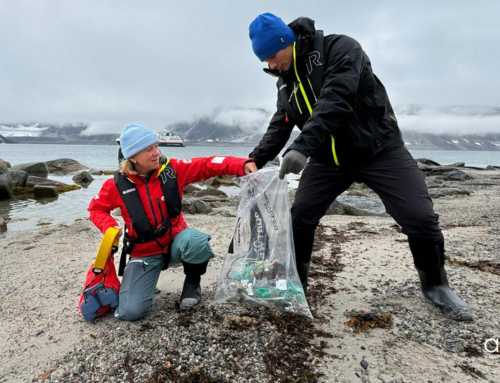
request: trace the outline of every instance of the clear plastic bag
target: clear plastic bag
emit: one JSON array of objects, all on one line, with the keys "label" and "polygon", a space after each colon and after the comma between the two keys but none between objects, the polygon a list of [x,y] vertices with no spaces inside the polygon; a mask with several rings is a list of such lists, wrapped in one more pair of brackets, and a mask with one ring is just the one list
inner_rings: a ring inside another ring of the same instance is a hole
[{"label": "clear plastic bag", "polygon": [[279,167],[270,167],[237,179],[241,189],[242,198],[238,210],[238,218],[232,241],[224,261],[215,296],[215,303],[238,303],[253,306],[263,306],[295,313],[312,318],[296,268],[288,193],[286,180],[279,180]]}]

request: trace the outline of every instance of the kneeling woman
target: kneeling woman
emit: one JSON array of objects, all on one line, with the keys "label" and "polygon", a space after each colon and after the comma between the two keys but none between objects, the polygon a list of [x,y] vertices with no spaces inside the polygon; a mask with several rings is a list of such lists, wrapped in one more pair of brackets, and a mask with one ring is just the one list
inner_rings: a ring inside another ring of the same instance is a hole
[{"label": "kneeling woman", "polygon": [[151,307],[158,279],[161,271],[166,269],[171,258],[182,261],[186,277],[181,295],[180,310],[193,308],[201,302],[200,278],[206,271],[208,260],[214,256],[208,242],[210,235],[188,228],[181,211],[181,204],[183,189],[186,185],[219,175],[233,175],[242,176],[258,170],[251,159],[222,156],[194,158],[190,160],[167,159],[161,156],[158,146],[158,137],[156,133],[141,125],[127,125],[122,132],[120,138],[120,146],[125,159],[112,179],[107,180],[98,194],[89,204],[90,219],[104,234],[109,227],[120,228],[110,212],[119,206],[126,225],[125,243],[130,254],[130,260],[125,268],[119,295],[119,306],[115,312],[115,318],[131,321],[141,319],[147,315]]}]

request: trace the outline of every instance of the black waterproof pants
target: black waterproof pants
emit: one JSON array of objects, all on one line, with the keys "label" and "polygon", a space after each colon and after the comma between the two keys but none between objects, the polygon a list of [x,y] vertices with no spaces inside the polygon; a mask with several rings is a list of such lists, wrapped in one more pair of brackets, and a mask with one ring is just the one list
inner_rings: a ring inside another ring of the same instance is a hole
[{"label": "black waterproof pants", "polygon": [[[386,210],[402,228],[403,233],[408,235],[410,243],[442,243],[443,237],[438,224],[438,216],[433,209],[433,204],[428,192],[424,177],[413,158],[406,148],[402,146],[391,150],[375,157],[370,161],[355,168],[348,169],[328,166],[311,159],[303,171],[294,202],[291,209],[297,262],[306,263],[310,261],[315,229],[331,203],[354,182],[362,182],[372,189],[381,199],[385,206]],[[417,268],[424,269],[428,267],[418,259],[428,258],[430,254],[418,254],[411,247]],[[432,259],[424,261],[428,263]]]}]

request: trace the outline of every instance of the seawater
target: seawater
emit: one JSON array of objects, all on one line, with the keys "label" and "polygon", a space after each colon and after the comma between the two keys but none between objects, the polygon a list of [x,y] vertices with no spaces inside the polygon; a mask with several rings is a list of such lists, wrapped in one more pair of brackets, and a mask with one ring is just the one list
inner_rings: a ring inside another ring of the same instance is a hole
[{"label": "seawater", "polygon": [[[88,217],[87,207],[91,199],[97,194],[105,180],[112,176],[94,176],[95,180],[87,187],[79,190],[61,194],[55,199],[40,199],[16,198],[6,201],[0,201],[0,217],[9,220],[7,232],[11,233],[20,230],[35,228],[39,225],[48,224],[68,224],[77,219]],[[34,144],[0,144],[0,158],[14,165],[30,162],[47,161],[62,158],[71,158],[92,169],[114,170],[118,167],[117,145],[66,145]],[[410,151],[415,158],[429,158],[441,164],[449,164],[457,162],[464,162],[468,166],[484,167],[488,165],[500,166],[500,152],[468,151]],[[246,157],[252,150],[254,146],[220,146],[208,145],[204,146],[169,147],[161,148],[163,154],[172,158],[186,159],[216,155],[227,155],[241,157]],[[72,175],[64,175],[50,174],[49,178],[73,185]],[[229,195],[235,195],[239,193],[238,188],[224,189]],[[293,175],[289,178],[291,187],[296,186],[298,177]]]}]

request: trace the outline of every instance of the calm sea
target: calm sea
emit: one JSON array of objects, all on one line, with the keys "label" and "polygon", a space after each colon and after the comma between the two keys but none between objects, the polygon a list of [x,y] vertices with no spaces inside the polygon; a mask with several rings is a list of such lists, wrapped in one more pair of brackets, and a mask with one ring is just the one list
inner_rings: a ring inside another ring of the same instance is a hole
[{"label": "calm sea", "polygon": [[[14,233],[19,230],[31,229],[43,224],[68,224],[77,219],[88,216],[87,207],[92,197],[97,194],[103,183],[109,176],[94,176],[95,180],[87,188],[62,194],[56,199],[44,199],[38,200],[21,198],[17,198],[7,201],[0,201],[0,217],[9,220],[8,227],[8,233]],[[30,162],[54,160],[60,158],[70,158],[76,160],[89,168],[107,170],[116,170],[118,162],[116,145],[74,145],[0,144],[0,158],[14,165]],[[500,166],[500,152],[468,151],[411,151],[415,158],[429,158],[441,164],[449,164],[457,162],[464,162],[468,166],[484,167],[488,165]],[[252,151],[253,146],[189,146],[182,148],[160,148],[167,157],[185,159],[215,155],[225,155],[245,157]],[[54,175],[50,174],[49,178],[72,184],[72,176]],[[238,193],[238,188],[224,190],[230,194],[234,195]]]}]

